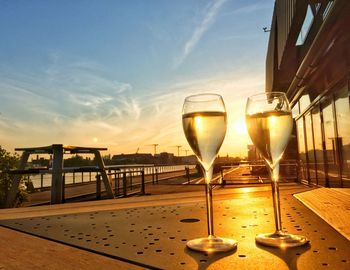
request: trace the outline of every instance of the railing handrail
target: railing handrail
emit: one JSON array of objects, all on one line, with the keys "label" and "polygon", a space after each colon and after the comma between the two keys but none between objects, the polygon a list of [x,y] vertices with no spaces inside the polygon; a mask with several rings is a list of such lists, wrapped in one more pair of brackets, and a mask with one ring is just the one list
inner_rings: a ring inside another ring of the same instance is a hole
[{"label": "railing handrail", "polygon": [[[149,168],[166,167],[187,166],[194,166],[194,164],[180,164],[170,165],[168,164],[164,165],[154,164],[150,165],[144,164],[138,165],[109,165],[105,166],[106,171],[107,170],[118,170],[122,169],[139,168]],[[38,168],[30,168],[22,170],[14,169],[3,171],[1,171],[7,173],[12,174],[41,174],[52,173],[52,168],[45,168],[42,167]],[[64,167],[62,171],[62,173],[84,172],[99,172],[102,170],[96,166],[82,166],[80,167]]]}]

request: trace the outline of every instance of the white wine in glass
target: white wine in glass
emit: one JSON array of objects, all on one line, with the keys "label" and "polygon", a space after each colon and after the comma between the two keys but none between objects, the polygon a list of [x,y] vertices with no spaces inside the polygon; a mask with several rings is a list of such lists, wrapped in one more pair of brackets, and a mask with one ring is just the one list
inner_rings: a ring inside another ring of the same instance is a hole
[{"label": "white wine in glass", "polygon": [[282,231],[280,208],[279,189],[278,180],[279,182],[279,163],[290,138],[293,127],[293,120],[288,100],[285,94],[281,92],[267,92],[249,97],[246,106],[246,120],[248,132],[254,144],[263,157],[269,169],[271,177],[273,204],[276,231],[274,233],[260,234],[256,236],[256,242],[265,245],[283,248],[299,246],[310,242],[306,237],[298,235],[289,234]]},{"label": "white wine in glass", "polygon": [[207,221],[208,229],[208,237],[194,239],[187,242],[187,246],[191,249],[203,252],[223,252],[232,250],[236,248],[237,244],[235,240],[214,236],[212,197],[212,190],[211,183],[213,171],[213,164],[225,137],[227,125],[226,109],[222,97],[216,94],[200,94],[187,97],[184,101],[182,119],[184,132],[187,140],[193,151],[197,157],[202,167],[204,173],[206,188]]}]

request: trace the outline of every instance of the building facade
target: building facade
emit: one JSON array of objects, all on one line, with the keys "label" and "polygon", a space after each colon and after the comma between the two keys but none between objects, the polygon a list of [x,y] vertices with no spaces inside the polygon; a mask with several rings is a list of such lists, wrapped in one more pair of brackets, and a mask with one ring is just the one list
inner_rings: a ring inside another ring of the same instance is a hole
[{"label": "building facade", "polygon": [[299,149],[297,154],[299,181],[311,184],[329,187],[350,187],[350,111],[349,100],[350,78],[350,1],[346,0],[276,0],[273,14],[266,63],[266,91],[282,91],[286,93],[291,103],[295,125],[294,135],[297,139],[289,145],[289,149]]}]

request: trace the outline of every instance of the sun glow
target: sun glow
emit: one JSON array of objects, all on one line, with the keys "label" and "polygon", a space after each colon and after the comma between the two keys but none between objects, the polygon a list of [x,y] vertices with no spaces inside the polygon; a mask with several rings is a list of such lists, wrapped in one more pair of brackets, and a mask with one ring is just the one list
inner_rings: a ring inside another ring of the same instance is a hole
[{"label": "sun glow", "polygon": [[243,118],[241,118],[236,122],[234,124],[234,130],[237,135],[247,135],[247,131],[246,124]]}]

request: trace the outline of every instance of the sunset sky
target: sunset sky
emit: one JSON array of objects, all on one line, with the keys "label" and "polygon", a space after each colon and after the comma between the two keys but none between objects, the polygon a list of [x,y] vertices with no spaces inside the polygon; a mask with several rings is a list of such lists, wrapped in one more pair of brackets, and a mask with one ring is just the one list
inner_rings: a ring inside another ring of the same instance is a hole
[{"label": "sunset sky", "polygon": [[199,0],[164,0],[132,0],[77,1],[59,0],[55,1],[35,0],[30,1],[0,0],[0,145],[11,152],[17,147],[43,146],[55,143],[69,145],[107,147],[110,154],[141,152],[153,152],[152,144],[159,144],[157,152],[177,152],[175,145],[182,145],[182,150],[190,149],[183,134],[181,119],[183,100],[187,95],[204,92],[214,92],[222,95],[226,104],[229,124],[225,140],[220,155],[246,155],[249,140],[244,129],[244,109],[247,96],[264,90],[265,78],[265,59],[269,33],[265,33],[262,28],[270,26],[274,0]]}]

